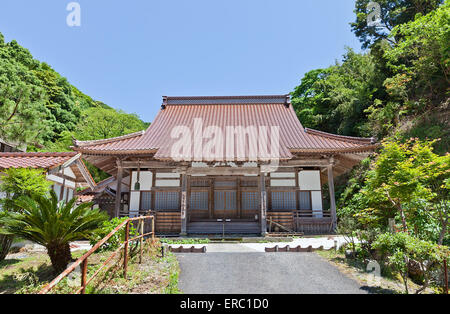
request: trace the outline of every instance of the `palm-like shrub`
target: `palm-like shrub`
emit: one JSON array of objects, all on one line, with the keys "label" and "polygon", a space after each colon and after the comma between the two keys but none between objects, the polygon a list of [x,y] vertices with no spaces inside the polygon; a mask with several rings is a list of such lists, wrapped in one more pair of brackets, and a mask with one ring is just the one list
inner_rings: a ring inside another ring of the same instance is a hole
[{"label": "palm-like shrub", "polygon": [[[22,196],[41,195],[41,196],[46,195],[49,191],[52,183],[47,180],[44,171],[41,169],[11,168],[10,169],[2,170],[3,175],[0,181],[0,191],[5,192],[7,197],[3,198],[0,198],[0,219],[9,212],[14,211],[20,211],[20,209],[16,207],[15,201]],[[2,261],[8,254],[15,235],[10,235],[0,234],[0,261]]]},{"label": "palm-like shrub", "polygon": [[17,206],[21,208],[21,212],[10,212],[3,220],[4,232],[9,233],[42,245],[46,248],[55,272],[59,273],[66,269],[68,264],[71,260],[70,242],[84,239],[88,239],[95,230],[100,227],[107,218],[105,213],[90,208],[92,204],[88,203],[76,206],[76,197],[67,203],[63,201],[58,203],[57,196],[52,190],[50,197],[35,196],[31,197],[26,196],[19,198],[16,202]]}]

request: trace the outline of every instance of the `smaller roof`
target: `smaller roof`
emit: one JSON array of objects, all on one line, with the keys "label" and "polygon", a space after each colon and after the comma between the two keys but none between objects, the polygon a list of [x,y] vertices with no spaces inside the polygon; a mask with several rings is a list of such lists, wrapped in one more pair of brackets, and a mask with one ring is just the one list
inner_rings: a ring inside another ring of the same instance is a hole
[{"label": "smaller roof", "polygon": [[44,169],[48,171],[58,171],[59,167],[65,168],[70,167],[73,171],[77,178],[77,182],[84,186],[86,182],[91,187],[95,187],[95,182],[81,159],[81,154],[74,152],[15,152],[13,153],[0,153],[0,172],[2,169],[17,168],[21,168]]},{"label": "smaller roof", "polygon": [[62,165],[71,159],[77,156],[77,152],[67,152],[57,153],[51,152],[49,153],[45,152],[41,153],[41,152],[36,153],[32,152],[28,153],[24,152],[18,152],[14,153],[0,153],[0,169],[15,168],[33,168],[35,169],[40,168],[49,170],[57,167]]}]

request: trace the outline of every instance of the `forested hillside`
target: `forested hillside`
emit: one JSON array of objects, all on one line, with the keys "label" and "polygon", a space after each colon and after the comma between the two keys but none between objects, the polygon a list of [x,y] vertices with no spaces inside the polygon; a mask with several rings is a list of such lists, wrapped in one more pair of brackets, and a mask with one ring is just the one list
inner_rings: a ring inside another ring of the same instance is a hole
[{"label": "forested hillside", "polygon": [[411,137],[441,139],[436,145],[439,152],[444,153],[448,151],[450,141],[448,97],[450,62],[449,1],[439,7],[442,1],[432,0],[392,0],[376,1],[381,4],[383,25],[378,27],[367,27],[367,10],[368,0],[356,0],[356,21],[350,25],[365,49],[363,53],[357,53],[349,49],[340,62],[324,69],[316,69],[307,73],[293,92],[293,103],[299,117],[305,126],[339,134],[357,136],[374,136],[380,139],[398,133],[399,137],[407,138]]},{"label": "forested hillside", "polygon": [[0,138],[13,143],[23,143],[28,145],[29,150],[67,151],[72,142],[72,136],[82,140],[114,137],[145,129],[148,125],[139,119],[137,115],[118,111],[99,101],[94,100],[80,91],[47,64],[34,59],[30,52],[15,41],[5,43],[3,36],[0,32]]},{"label": "forested hillside", "polygon": [[[375,136],[382,145],[377,154],[365,160],[350,173],[336,180],[340,233],[353,235],[372,243],[377,235],[388,230],[388,220],[393,217],[401,230],[423,240],[436,242],[440,244],[449,242],[450,202],[450,157],[449,153],[450,135],[449,81],[450,67],[450,1],[430,0],[376,0],[381,8],[381,22],[374,26],[368,26],[367,19],[370,13],[368,9],[369,0],[357,0],[355,4],[355,22],[350,24],[354,33],[360,40],[364,52],[358,53],[349,48],[340,61],[324,69],[314,69],[307,73],[292,93],[294,107],[304,126],[343,135],[370,137]],[[371,251],[370,244],[365,250],[368,255]]]}]

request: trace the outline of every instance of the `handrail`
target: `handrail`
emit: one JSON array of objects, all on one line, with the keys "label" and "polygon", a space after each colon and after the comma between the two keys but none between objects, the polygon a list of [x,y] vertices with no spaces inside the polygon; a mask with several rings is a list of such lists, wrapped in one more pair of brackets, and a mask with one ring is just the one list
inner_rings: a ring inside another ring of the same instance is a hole
[{"label": "handrail", "polygon": [[[39,292],[39,294],[45,294],[52,290],[55,286],[76,269],[80,264],[82,269],[81,288],[74,293],[79,294],[84,294],[86,287],[98,274],[117,254],[124,247],[124,276],[126,280],[127,275],[128,253],[128,245],[130,241],[134,241],[140,239],[140,263],[142,262],[143,246],[143,239],[145,236],[152,235],[153,242],[155,238],[155,220],[154,216],[141,216],[134,218],[129,218],[123,222],[96,244],[86,253],[76,261]],[[125,238],[124,242],[119,247],[116,251],[112,253],[95,273],[87,280],[87,274],[88,258],[104,244],[115,234],[125,226],[126,227]],[[129,240],[129,231],[130,223],[139,220],[140,230],[140,235]],[[152,222],[152,232],[146,233],[144,235],[144,221],[151,218]]]},{"label": "handrail", "polygon": [[[330,218],[331,216],[331,211],[327,210],[300,210],[293,212],[294,216],[294,218]],[[322,217],[314,217],[317,215],[318,215]]]}]

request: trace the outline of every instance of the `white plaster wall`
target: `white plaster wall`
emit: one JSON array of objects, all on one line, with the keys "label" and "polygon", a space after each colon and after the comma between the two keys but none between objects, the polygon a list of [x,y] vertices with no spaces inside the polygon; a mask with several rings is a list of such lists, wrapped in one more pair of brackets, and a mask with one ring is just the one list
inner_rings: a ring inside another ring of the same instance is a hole
[{"label": "white plaster wall", "polygon": [[57,183],[62,185],[63,183],[64,182],[65,185],[66,186],[75,189],[76,187],[76,183],[73,181],[67,180],[66,178],[65,183],[64,180],[63,179],[55,175],[47,175],[47,178],[48,180],[54,182],[52,183]]},{"label": "white plaster wall", "polygon": [[269,175],[273,178],[295,178],[295,172],[278,172],[274,173],[272,173]]},{"label": "white plaster wall", "polygon": [[179,187],[180,185],[180,180],[156,180],[155,183],[156,186],[159,187]]},{"label": "white plaster wall", "polygon": [[274,187],[295,187],[296,185],[295,179],[291,179],[293,180],[271,180],[271,186]]},{"label": "white plaster wall", "polygon": [[321,218],[323,217],[323,212],[322,196],[321,191],[312,191],[311,194],[312,208],[315,212],[314,213],[314,217]]},{"label": "white plaster wall", "polygon": [[139,210],[140,200],[140,192],[136,191],[131,191],[130,194],[130,206],[129,210],[132,211],[137,211]]},{"label": "white plaster wall", "polygon": [[[76,176],[70,167],[68,167],[64,169],[64,175],[68,176],[72,178],[76,179]],[[62,172],[63,171],[59,172],[62,173]]]},{"label": "white plaster wall", "polygon": [[156,176],[156,178],[180,178],[180,174],[178,173],[157,173]]},{"label": "white plaster wall", "polygon": [[74,192],[71,188],[68,193],[68,200],[71,200],[72,199],[74,195]]},{"label": "white plaster wall", "polygon": [[321,190],[320,173],[320,171],[316,170],[307,170],[305,171],[300,171],[298,181],[299,179],[299,184],[300,190],[306,190],[304,191],[313,190]]},{"label": "white plaster wall", "polygon": [[[152,186],[153,174],[151,171],[141,171],[140,174],[140,189],[144,191],[146,191],[151,190]],[[133,171],[132,174],[131,186],[130,189],[134,191],[135,184],[137,180],[137,171]]]},{"label": "white plaster wall", "polygon": [[60,195],[62,187],[63,186],[59,184],[55,184],[53,188],[53,189],[55,192],[58,199],[59,201],[60,199]]}]

